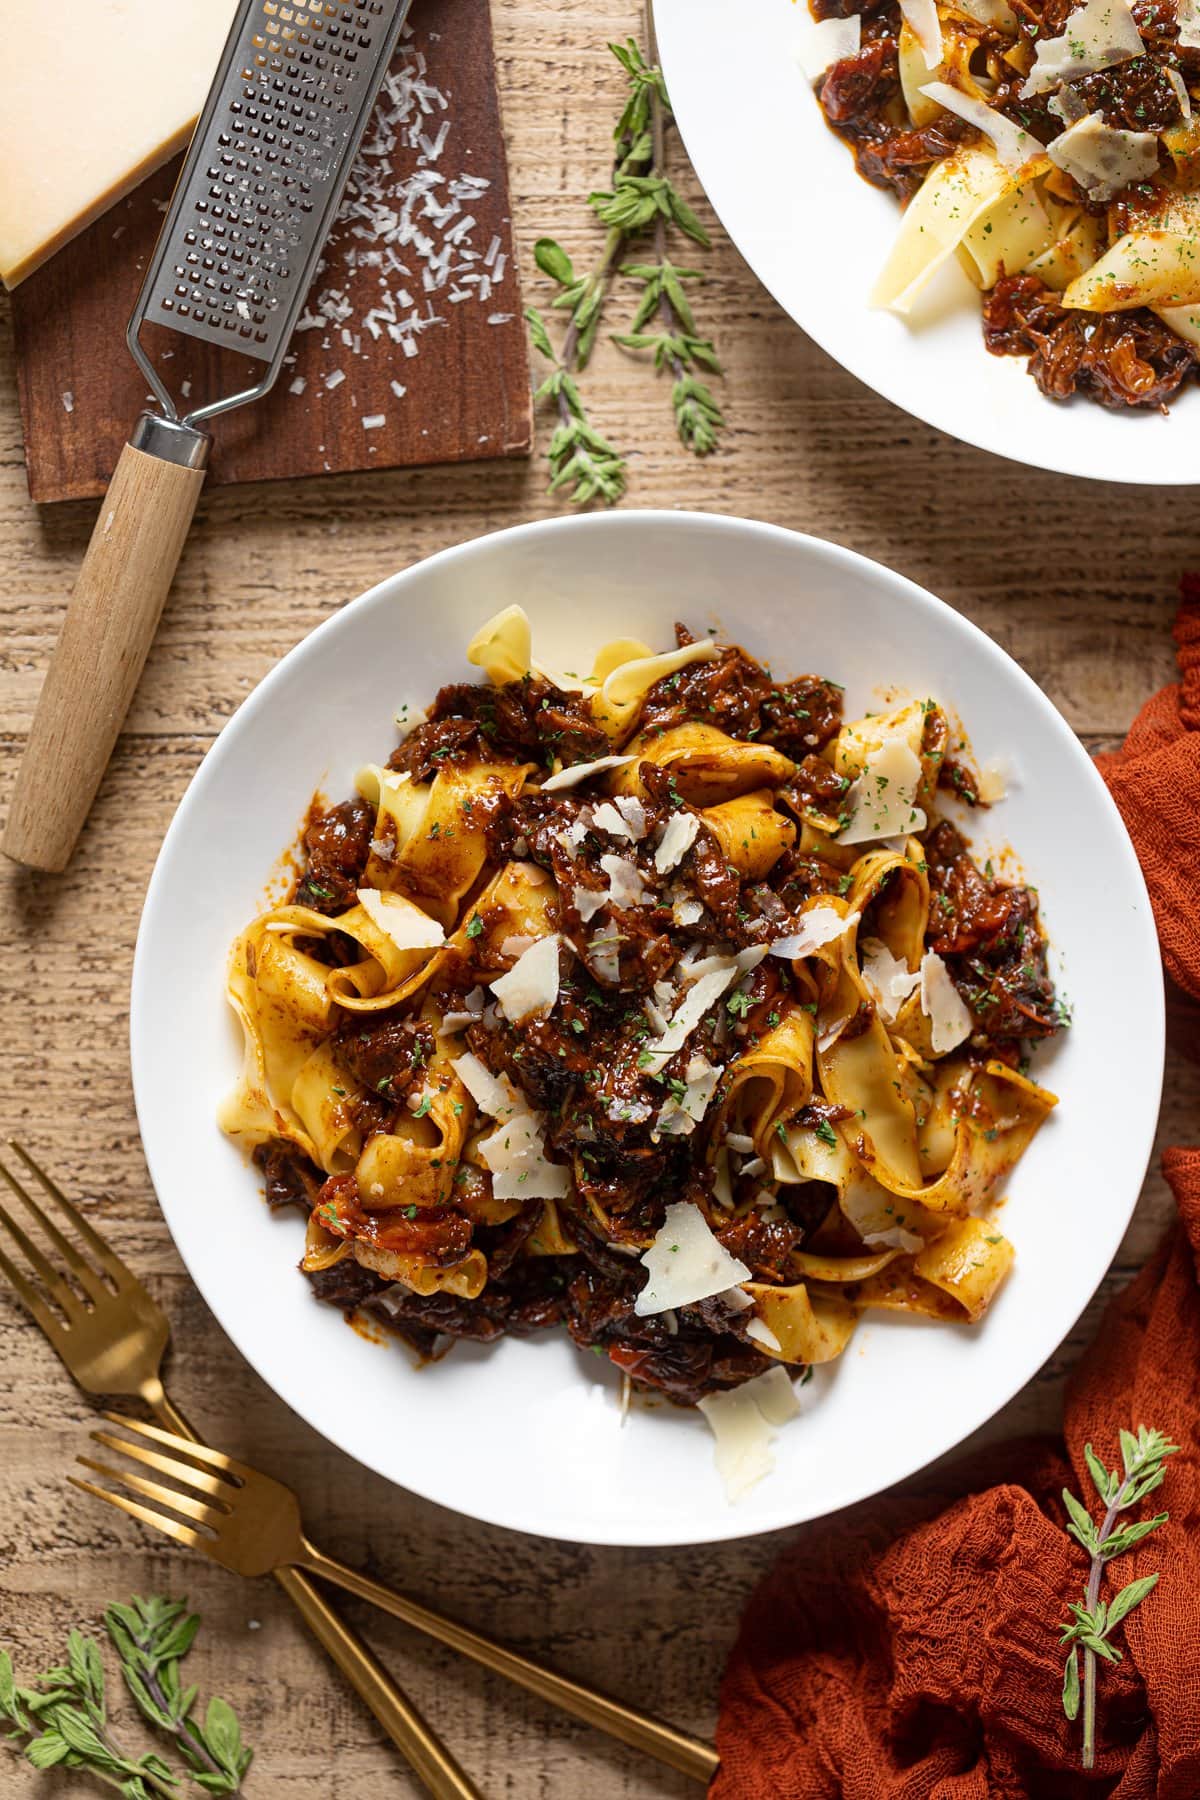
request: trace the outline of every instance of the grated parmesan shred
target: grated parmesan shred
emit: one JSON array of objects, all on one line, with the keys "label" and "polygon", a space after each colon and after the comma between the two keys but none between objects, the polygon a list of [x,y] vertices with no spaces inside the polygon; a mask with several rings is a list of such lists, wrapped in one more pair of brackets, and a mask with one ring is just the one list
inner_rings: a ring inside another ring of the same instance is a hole
[{"label": "grated parmesan shred", "polygon": [[[429,79],[426,58],[406,28],[400,56],[389,71],[356,160],[329,241],[352,273],[371,272],[377,285],[369,306],[357,317],[355,303],[344,289],[320,284],[329,260],[323,260],[296,331],[320,331],[323,350],[336,341],[356,358],[370,358],[373,345],[396,346],[407,360],[417,356],[422,335],[446,324],[448,305],[486,305],[489,326],[509,322],[515,314],[491,310],[497,289],[504,283],[507,259],[498,235],[490,234],[485,248],[476,241],[478,204],[492,183],[462,168],[469,149],[452,159],[454,129],[449,96]],[[339,385],[346,373],[338,368],[323,376],[326,389]],[[417,163],[405,177],[396,173],[397,154],[408,164],[414,151]],[[393,379],[391,392],[403,399],[407,388]]]}]

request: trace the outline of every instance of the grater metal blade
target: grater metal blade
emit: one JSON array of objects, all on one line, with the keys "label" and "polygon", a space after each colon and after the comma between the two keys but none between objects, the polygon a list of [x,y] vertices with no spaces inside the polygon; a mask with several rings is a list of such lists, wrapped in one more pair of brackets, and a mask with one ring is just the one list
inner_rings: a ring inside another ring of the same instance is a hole
[{"label": "grater metal blade", "polygon": [[180,418],[176,404],[140,339],[143,326],[152,322],[267,364],[258,382],[190,411],[183,423],[190,427],[258,398],[273,386],[337,210],[358,147],[408,14],[410,0],[241,0],[206,104],[199,120],[126,334],[129,347],[170,421]]}]

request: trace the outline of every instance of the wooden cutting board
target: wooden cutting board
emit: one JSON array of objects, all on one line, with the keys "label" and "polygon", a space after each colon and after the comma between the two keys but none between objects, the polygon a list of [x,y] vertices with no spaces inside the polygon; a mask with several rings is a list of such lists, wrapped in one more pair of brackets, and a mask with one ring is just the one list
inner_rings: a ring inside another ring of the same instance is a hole
[{"label": "wooden cutting board", "polygon": [[[346,203],[309,298],[306,319],[317,321],[294,335],[289,362],[270,396],[215,422],[210,482],[226,483],[529,454],[532,438],[529,372],[487,0],[417,0],[411,30],[394,62]],[[179,166],[177,158],[19,287],[12,298],[29,491],[37,502],[101,495],[147,392],[125,345],[125,331]],[[229,388],[229,354],[153,327],[144,337],[181,408]]]}]

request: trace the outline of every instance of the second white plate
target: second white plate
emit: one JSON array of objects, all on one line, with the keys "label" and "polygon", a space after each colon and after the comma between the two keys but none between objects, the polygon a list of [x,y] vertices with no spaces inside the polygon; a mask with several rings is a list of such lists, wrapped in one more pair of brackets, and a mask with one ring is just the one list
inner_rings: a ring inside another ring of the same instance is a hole
[{"label": "second white plate", "polygon": [[850,148],[827,128],[811,85],[796,64],[794,47],[799,29],[810,17],[804,0],[655,0],[655,18],[664,72],[678,123],[693,165],[727,233],[773,297],[824,350],[872,389],[918,418],[974,446],[1051,472],[1127,482],[1185,486],[1200,482],[1200,391],[1182,393],[1168,415],[1135,409],[1115,414],[1089,401],[1055,402],[1040,394],[1020,358],[991,356],[983,344],[978,294],[953,265],[939,291],[939,310],[917,327],[868,305],[868,296],[895,238],[902,213],[894,197],[870,186],[856,172]]}]

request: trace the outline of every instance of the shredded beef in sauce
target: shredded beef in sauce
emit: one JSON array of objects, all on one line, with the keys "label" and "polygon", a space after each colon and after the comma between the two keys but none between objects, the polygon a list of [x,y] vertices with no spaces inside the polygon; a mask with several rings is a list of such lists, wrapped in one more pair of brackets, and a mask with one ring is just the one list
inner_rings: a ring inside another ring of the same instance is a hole
[{"label": "shredded beef in sauce", "polygon": [[[528,859],[552,874],[559,894],[559,925],[578,953],[563,960],[558,1002],[547,1017],[516,1027],[494,1006],[465,1028],[465,1046],[494,1074],[508,1077],[545,1118],[546,1157],[574,1167],[579,1210],[560,1204],[558,1223],[576,1250],[566,1257],[525,1254],[544,1208],[535,1200],[497,1222],[485,1173],[464,1163],[451,1205],[365,1210],[353,1173],[326,1178],[295,1148],[279,1141],[257,1152],[270,1205],[315,1209],[380,1249],[419,1254],[450,1268],[474,1247],[488,1256],[489,1280],[477,1299],[417,1294],[347,1257],[308,1275],[315,1296],[348,1312],[364,1311],[430,1358],[457,1337],[481,1342],[564,1326],[579,1347],[606,1357],[636,1383],[687,1404],[771,1366],[721,1297],[640,1319],[633,1306],[646,1276],[637,1257],[673,1200],[700,1200],[721,1243],[765,1284],[789,1282],[789,1257],[823,1226],[833,1192],[819,1181],[784,1186],[769,1209],[751,1205],[763,1176],[734,1174],[734,1211],[722,1225],[702,1134],[651,1137],[656,1114],[697,1053],[724,1066],[775,1025],[786,1007],[804,1004],[786,960],[768,957],[745,977],[732,1004],[717,1004],[657,1079],[644,1066],[656,982],[685,949],[749,948],[788,934],[807,900],[847,891],[844,871],[794,843],[762,879],[742,878],[703,821],[691,850],[665,880],[653,867],[657,829],[689,804],[686,778],[647,761],[641,765],[647,835],[618,845],[655,890],[655,903],[620,913],[619,984],[590,964],[574,893],[607,885],[598,860],[616,847],[604,833],[589,829],[569,851],[563,836],[608,795],[603,781],[497,798],[486,824],[491,865]],[[928,870],[935,897],[930,943],[944,959],[976,1022],[980,1052],[1016,1061],[1023,1041],[1052,1033],[1063,1023],[1047,973],[1035,895],[978,870],[955,827],[943,822],[928,839]],[[848,785],[827,760],[842,720],[842,690],[816,675],[780,683],[737,647],[724,647],[649,689],[636,728],[653,735],[693,721],[780,750],[797,765],[776,799],[786,815],[835,813]],[[505,687],[451,685],[393,754],[389,765],[426,782],[446,763],[587,761],[612,749],[580,698],[532,677]],[[397,1012],[345,1014],[335,1032],[335,1053],[362,1093],[355,1117],[363,1136],[390,1130],[420,1093],[435,1040],[429,1027]],[[373,811],[355,799],[311,819],[302,838],[308,859],[294,898],[329,914],[353,904],[370,845]],[[471,979],[452,959],[430,986],[429,999],[440,1013],[461,1009]],[[818,1096],[799,1121],[828,1131],[848,1111]],[[945,765],[942,780],[972,800],[970,772]],[[850,1038],[868,1026],[874,1009],[865,1004],[843,1029]],[[694,916],[681,929],[672,909],[683,902]],[[610,1237],[601,1238],[593,1206],[607,1217]]]},{"label": "shredded beef in sauce", "polygon": [[[982,299],[984,344],[992,354],[1022,356],[1041,393],[1061,401],[1076,395],[1112,409],[1155,407],[1162,409],[1200,370],[1200,354],[1145,306],[1102,314],[1063,308],[1058,294],[1033,274],[1004,274]],[[851,146],[859,174],[908,204],[933,166],[961,145],[981,142],[979,131],[949,112],[919,130],[911,125],[901,93],[896,54],[902,15],[896,0],[811,0],[817,19],[860,13],[863,39],[859,52],[832,65],[819,84],[818,97],[827,124]],[[1131,9],[1147,52],[1097,73],[1075,77],[1070,85],[1086,113],[1099,112],[1106,126],[1137,132],[1160,132],[1182,120],[1180,99],[1165,70],[1176,70],[1189,85],[1200,81],[1200,50],[1180,44],[1173,0],[1135,0]],[[1047,146],[1067,128],[1052,106],[1053,91],[1024,99],[1019,92],[1026,77],[1001,60],[1012,38],[979,24],[979,59],[992,47],[999,53],[988,66],[996,85],[987,103]],[[1078,0],[1012,0],[1020,39],[1035,49],[1039,40],[1062,35]],[[1153,199],[1154,184],[1134,184],[1112,201],[1113,237],[1132,228],[1138,208]],[[1064,198],[1101,218],[1110,210],[1059,170],[1055,177]],[[1169,173],[1171,160],[1160,146],[1160,164]]]}]

